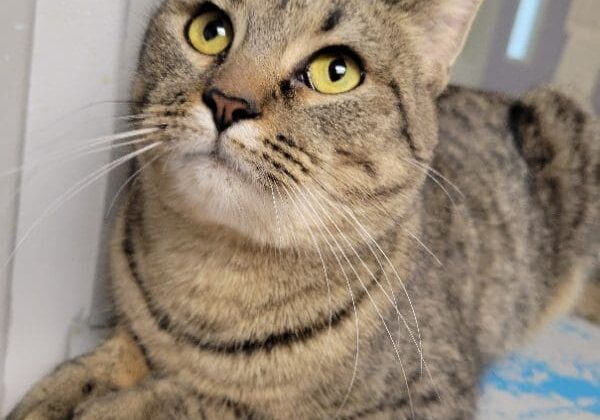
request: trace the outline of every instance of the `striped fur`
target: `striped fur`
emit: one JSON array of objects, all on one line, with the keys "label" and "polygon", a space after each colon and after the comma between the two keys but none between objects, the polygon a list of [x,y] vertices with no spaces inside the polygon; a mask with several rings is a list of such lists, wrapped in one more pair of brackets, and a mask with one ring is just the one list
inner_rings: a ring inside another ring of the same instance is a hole
[{"label": "striped fur", "polygon": [[[476,410],[479,379],[486,367],[556,316],[573,309],[598,259],[599,124],[559,93],[540,89],[521,99],[445,86],[448,70],[462,44],[479,2],[471,0],[391,1],[218,0],[214,2],[229,15],[237,35],[228,55],[214,59],[198,55],[184,42],[182,29],[198,9],[197,0],[168,0],[153,19],[147,37],[134,90],[138,111],[150,115],[142,124],[162,127],[152,138],[162,146],[138,159],[141,172],[117,221],[112,246],[113,290],[119,325],[114,337],[91,354],[61,367],[31,391],[8,419],[451,419],[472,419]],[[345,43],[363,58],[366,74],[364,84],[348,94],[326,97],[309,90],[294,79],[300,63],[320,48]],[[257,104],[261,117],[238,123],[219,135],[202,99],[202,92],[214,86]],[[579,309],[592,317],[593,301]]]}]

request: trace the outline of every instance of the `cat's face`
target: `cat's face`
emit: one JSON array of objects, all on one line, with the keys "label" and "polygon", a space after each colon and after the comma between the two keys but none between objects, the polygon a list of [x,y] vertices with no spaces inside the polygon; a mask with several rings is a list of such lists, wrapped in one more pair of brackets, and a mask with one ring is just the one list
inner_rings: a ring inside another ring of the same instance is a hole
[{"label": "cat's face", "polygon": [[[208,2],[193,0],[168,0],[152,21],[144,47],[134,93],[142,113],[150,115],[144,124],[161,125],[161,131],[152,137],[165,143],[140,163],[155,161],[144,173],[144,184],[165,204],[191,220],[225,225],[259,242],[276,245],[312,241],[319,232],[354,232],[348,218],[356,214],[369,230],[385,230],[393,221],[388,212],[397,217],[411,210],[436,144],[435,102],[450,62],[444,57],[432,58],[422,34],[427,29],[417,23],[424,12],[402,2],[378,0],[215,0]],[[462,19],[469,24],[475,6]],[[466,29],[461,26],[460,33],[461,41]],[[475,1],[459,0],[474,5]]]}]

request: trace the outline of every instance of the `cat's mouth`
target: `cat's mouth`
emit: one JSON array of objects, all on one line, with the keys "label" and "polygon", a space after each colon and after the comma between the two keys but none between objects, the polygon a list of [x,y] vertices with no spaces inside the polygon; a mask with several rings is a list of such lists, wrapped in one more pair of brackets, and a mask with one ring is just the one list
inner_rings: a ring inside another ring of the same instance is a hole
[{"label": "cat's mouth", "polygon": [[[241,183],[247,186],[260,187],[265,188],[264,175],[264,170],[254,157],[257,153],[255,145],[259,136],[256,129],[251,126],[239,124],[223,132],[217,132],[208,122],[208,115],[201,112],[197,118],[200,123],[197,135],[184,138],[183,142],[176,143],[174,150],[179,157],[178,161],[190,170],[194,171],[199,178],[214,180],[218,186],[220,180],[228,182]],[[182,176],[181,169],[173,168]]]},{"label": "cat's mouth", "polygon": [[211,151],[195,151],[186,153],[184,156],[185,162],[198,163],[209,163],[216,169],[224,171],[228,174],[236,175],[246,181],[250,181],[251,177],[249,173],[237,162],[235,162],[218,148],[216,148]]}]

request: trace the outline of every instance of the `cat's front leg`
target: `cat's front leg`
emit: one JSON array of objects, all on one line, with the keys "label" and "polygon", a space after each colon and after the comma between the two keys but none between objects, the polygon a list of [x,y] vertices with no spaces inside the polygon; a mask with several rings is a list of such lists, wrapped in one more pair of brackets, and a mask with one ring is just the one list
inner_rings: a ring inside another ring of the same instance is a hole
[{"label": "cat's front leg", "polygon": [[118,390],[126,389],[136,384],[145,377],[149,372],[144,356],[134,340],[128,333],[122,330],[117,330],[113,336],[91,353],[78,359],[66,363],[60,366],[51,374],[38,383],[24,398],[6,419],[9,420],[63,420],[72,418],[74,410],[84,402]]},{"label": "cat's front leg", "polygon": [[107,419],[116,420],[191,420],[201,419],[212,420],[228,420],[253,419],[257,420],[263,418],[244,406],[225,399],[218,399],[200,395],[190,387],[171,377],[149,378],[134,388],[125,391],[113,393],[98,399],[91,400],[85,403],[74,412],[74,420],[103,420]]}]

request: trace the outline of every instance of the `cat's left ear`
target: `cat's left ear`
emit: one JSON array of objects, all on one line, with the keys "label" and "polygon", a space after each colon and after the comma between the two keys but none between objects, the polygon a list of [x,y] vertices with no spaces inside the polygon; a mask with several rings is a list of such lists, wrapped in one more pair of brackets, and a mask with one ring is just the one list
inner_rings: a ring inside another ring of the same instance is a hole
[{"label": "cat's left ear", "polygon": [[451,68],[463,47],[482,0],[417,0],[406,10],[412,23],[416,26],[417,34],[417,48],[426,65],[427,77],[433,89],[441,92],[446,86]]}]

